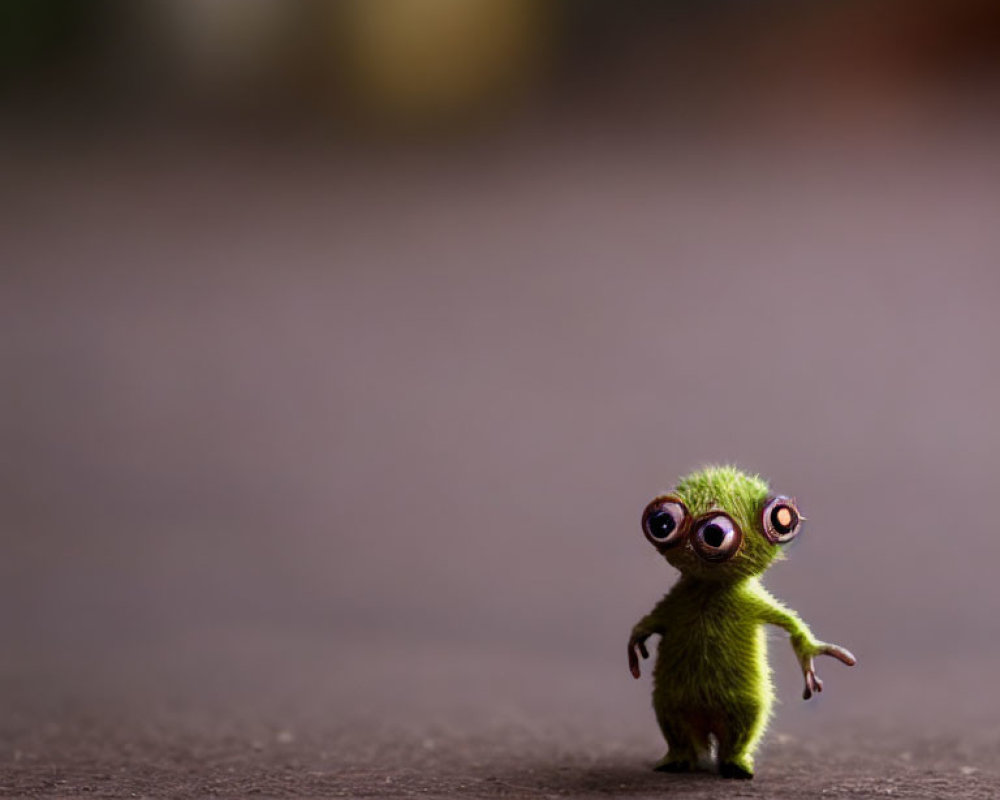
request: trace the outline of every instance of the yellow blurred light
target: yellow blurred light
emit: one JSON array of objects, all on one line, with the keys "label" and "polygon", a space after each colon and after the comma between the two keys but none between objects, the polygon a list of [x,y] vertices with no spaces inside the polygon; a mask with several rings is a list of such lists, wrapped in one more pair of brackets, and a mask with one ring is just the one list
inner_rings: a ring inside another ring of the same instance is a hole
[{"label": "yellow blurred light", "polygon": [[533,68],[541,24],[538,4],[532,0],[354,0],[346,6],[345,22],[351,75],[365,102],[387,111],[420,115],[457,110],[492,98],[518,83]]}]

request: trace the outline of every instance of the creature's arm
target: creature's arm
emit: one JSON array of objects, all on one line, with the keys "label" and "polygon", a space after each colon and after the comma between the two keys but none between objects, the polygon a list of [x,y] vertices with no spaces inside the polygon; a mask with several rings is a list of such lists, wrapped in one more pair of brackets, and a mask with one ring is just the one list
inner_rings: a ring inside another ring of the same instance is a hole
[{"label": "creature's arm", "polygon": [[664,633],[666,629],[666,606],[667,600],[665,596],[651,612],[636,623],[631,632],[628,644],[628,660],[630,672],[637,679],[641,676],[637,648],[643,659],[647,659],[649,654],[644,641],[651,635]]},{"label": "creature's arm", "polygon": [[852,667],[856,662],[855,657],[844,648],[816,640],[803,620],[792,610],[784,606],[762,588],[755,595],[756,614],[762,622],[780,627],[789,632],[792,647],[801,666],[805,681],[804,699],[809,699],[813,693],[822,691],[823,685],[815,671],[814,657],[818,655],[829,655]]}]

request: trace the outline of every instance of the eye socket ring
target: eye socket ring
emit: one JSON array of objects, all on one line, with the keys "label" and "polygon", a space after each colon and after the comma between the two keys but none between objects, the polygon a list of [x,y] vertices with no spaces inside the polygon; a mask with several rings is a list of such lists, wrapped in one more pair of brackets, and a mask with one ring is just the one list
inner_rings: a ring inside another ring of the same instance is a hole
[{"label": "eye socket ring", "polygon": [[730,560],[738,553],[742,540],[742,532],[738,524],[725,512],[712,512],[701,517],[695,522],[691,538],[691,543],[695,551],[703,560],[714,563],[718,563]]},{"label": "eye socket ring", "polygon": [[767,539],[773,544],[777,545],[789,542],[797,536],[801,529],[802,518],[793,499],[785,496],[776,496],[770,498],[766,501],[761,513],[761,522],[763,531]]},{"label": "eye socket ring", "polygon": [[654,499],[645,508],[642,517],[642,529],[648,541],[660,550],[670,549],[681,543],[685,538],[690,521],[688,510],[680,499],[672,495],[664,495]]}]

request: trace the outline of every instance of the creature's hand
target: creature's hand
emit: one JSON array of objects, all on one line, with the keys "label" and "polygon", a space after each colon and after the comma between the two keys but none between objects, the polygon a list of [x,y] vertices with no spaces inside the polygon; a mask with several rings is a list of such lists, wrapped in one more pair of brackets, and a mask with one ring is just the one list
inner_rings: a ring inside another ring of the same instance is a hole
[{"label": "creature's hand", "polygon": [[848,650],[832,644],[818,642],[810,646],[797,648],[797,654],[805,679],[805,687],[802,698],[808,700],[815,693],[821,692],[823,688],[823,683],[816,674],[814,662],[814,655],[826,655],[834,657],[850,667],[856,664],[856,658]]},{"label": "creature's hand", "polygon": [[649,655],[645,642],[649,635],[642,632],[634,630],[630,637],[628,645],[628,659],[630,672],[635,679],[640,679],[640,663],[636,649],[641,653],[643,659],[647,659]]}]

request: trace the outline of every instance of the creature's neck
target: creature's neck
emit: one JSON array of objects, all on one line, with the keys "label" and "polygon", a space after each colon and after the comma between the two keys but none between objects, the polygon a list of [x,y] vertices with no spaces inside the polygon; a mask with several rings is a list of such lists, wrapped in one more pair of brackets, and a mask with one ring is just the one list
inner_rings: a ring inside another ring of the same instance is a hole
[{"label": "creature's neck", "polygon": [[683,590],[695,593],[709,593],[736,590],[746,588],[752,588],[761,586],[759,576],[741,576],[731,579],[721,580],[707,579],[688,574],[682,574],[677,586]]}]

